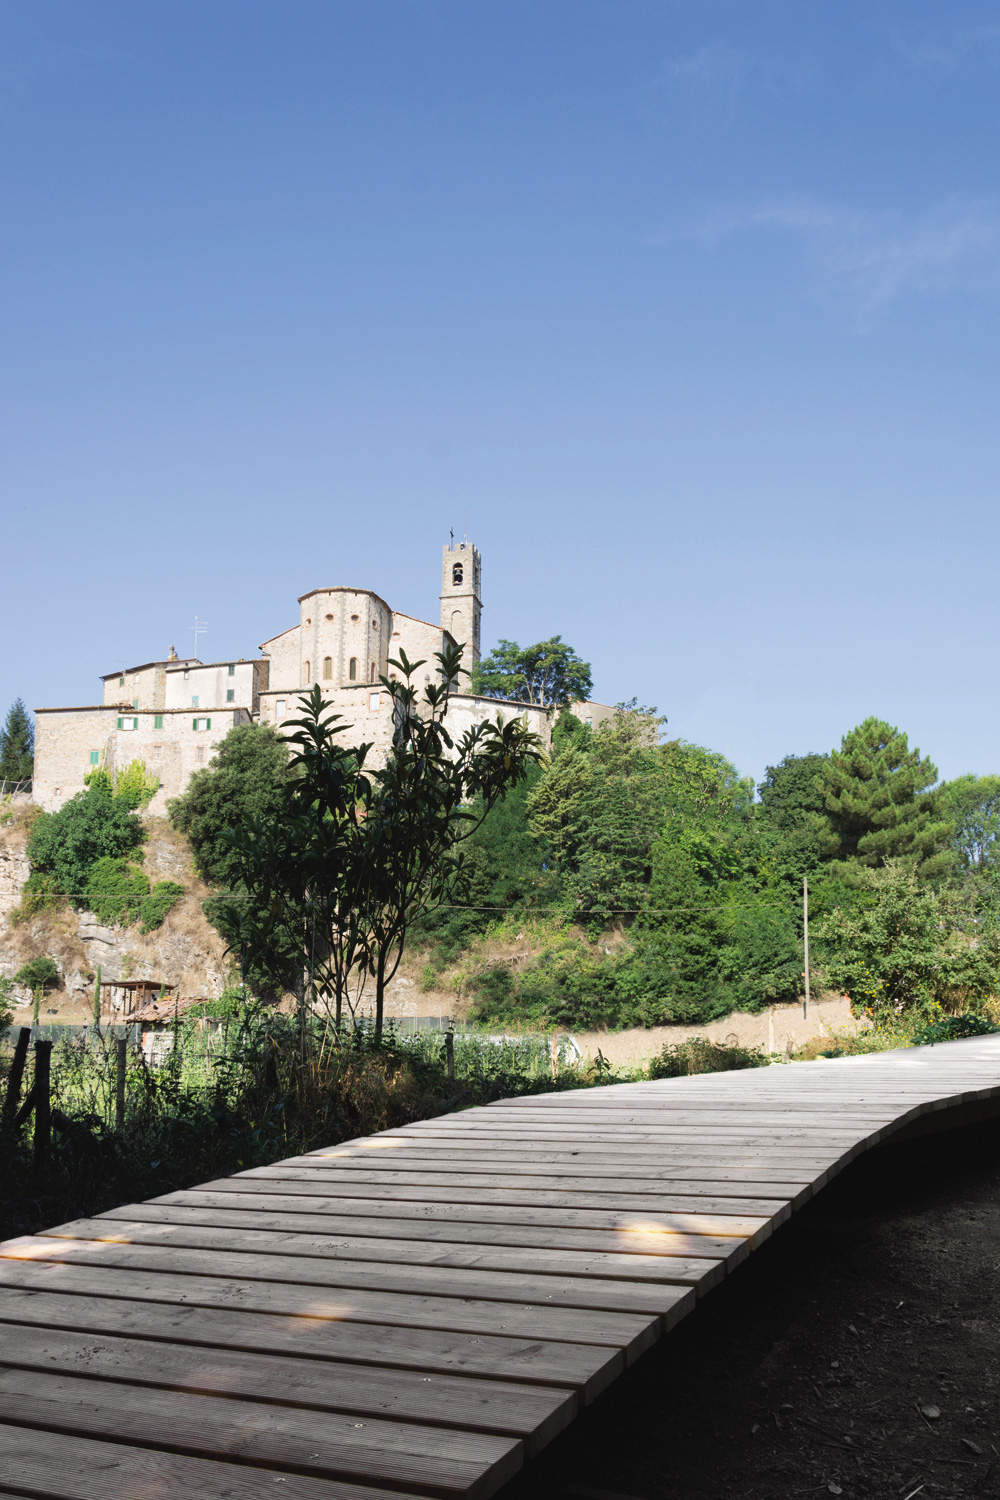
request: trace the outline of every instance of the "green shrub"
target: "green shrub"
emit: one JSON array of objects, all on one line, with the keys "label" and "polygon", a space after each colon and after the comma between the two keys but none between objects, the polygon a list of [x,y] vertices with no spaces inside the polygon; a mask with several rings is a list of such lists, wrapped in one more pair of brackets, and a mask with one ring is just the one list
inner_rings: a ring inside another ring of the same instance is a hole
[{"label": "green shrub", "polygon": [[34,871],[23,885],[20,904],[10,913],[10,926],[17,926],[32,919],[35,915],[55,907],[57,903],[55,877],[40,871]]},{"label": "green shrub", "polygon": [[28,856],[34,870],[53,877],[55,891],[69,897],[76,907],[86,906],[90,872],[101,859],[122,860],[138,857],[137,852],[145,837],[145,831],[137,815],[109,792],[109,778],[105,777],[74,797],[55,813],[43,813],[35,822],[28,844]]},{"label": "green shrub", "polygon": [[945,1016],[913,1032],[912,1041],[914,1045],[922,1045],[992,1034],[1000,1033],[1000,1027],[983,1017],[969,1013],[951,1016]]},{"label": "green shrub", "polygon": [[14,983],[26,986],[33,990],[50,986],[56,983],[59,977],[58,966],[50,956],[39,956],[25,963],[14,976]]},{"label": "green shrub", "polygon": [[747,1069],[769,1065],[771,1059],[758,1048],[742,1047],[734,1043],[715,1043],[706,1038],[695,1037],[680,1043],[665,1045],[658,1057],[649,1064],[649,1075],[651,1079],[669,1078],[683,1075]]},{"label": "green shrub", "polygon": [[150,890],[148,877],[141,871],[133,869],[125,858],[101,857],[92,865],[87,884],[87,904],[102,923],[119,926],[127,926],[139,920],[143,898],[148,899]]},{"label": "green shrub", "polygon": [[183,896],[183,887],[174,881],[164,880],[155,883],[148,895],[141,900],[139,908],[140,930],[144,935],[160,926],[167,915]]}]

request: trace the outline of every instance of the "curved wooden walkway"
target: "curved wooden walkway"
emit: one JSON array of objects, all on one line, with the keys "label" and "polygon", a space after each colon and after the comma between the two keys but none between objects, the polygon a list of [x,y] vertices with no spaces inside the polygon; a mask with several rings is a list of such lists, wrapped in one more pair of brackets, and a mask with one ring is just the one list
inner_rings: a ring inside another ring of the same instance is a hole
[{"label": "curved wooden walkway", "polygon": [[1000,1110],[1000,1036],[888,1054],[510,1100],[359,1140],[0,1245],[0,1493],[67,1500],[282,1496],[282,1500],[375,1500],[391,1496],[487,1497],[855,1155],[889,1138],[990,1116]]}]

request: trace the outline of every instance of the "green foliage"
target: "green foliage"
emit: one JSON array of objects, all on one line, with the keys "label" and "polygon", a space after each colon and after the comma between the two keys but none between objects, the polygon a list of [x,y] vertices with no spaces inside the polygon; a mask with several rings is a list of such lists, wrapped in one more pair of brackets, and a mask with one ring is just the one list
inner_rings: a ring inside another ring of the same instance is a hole
[{"label": "green foliage", "polygon": [[471,692],[487,696],[536,704],[548,707],[562,707],[576,701],[586,701],[592,689],[591,669],[559,635],[523,649],[515,642],[502,639],[490,655],[482,659],[472,672]]},{"label": "green foliage", "polygon": [[22,700],[18,698],[8,711],[0,736],[0,787],[4,783],[23,783],[31,780],[33,773],[34,745],[34,731],[31,719]]},{"label": "green foliage", "polygon": [[872,716],[843,737],[841,749],[832,753],[822,768],[827,815],[838,840],[838,858],[852,867],[876,868],[890,859],[901,859],[916,868],[925,880],[946,874],[953,858],[948,847],[952,826],[941,814],[932,788],[937,779],[937,768],[917,750],[910,751],[905,733]]},{"label": "green foliage", "polygon": [[59,974],[58,966],[50,956],[39,956],[25,963],[14,976],[14,983],[36,990],[41,990],[52,986],[58,982]]},{"label": "green foliage", "polygon": [[28,878],[22,887],[20,904],[11,912],[9,919],[11,926],[17,926],[31,919],[41,912],[55,908],[58,904],[58,897],[54,894],[57,888],[56,880],[53,876],[40,871],[34,871]]},{"label": "green foliage", "polygon": [[665,1045],[658,1057],[649,1064],[650,1079],[661,1079],[687,1075],[754,1068],[768,1065],[772,1060],[758,1048],[741,1047],[733,1041],[717,1043],[703,1037],[694,1037],[684,1042]]},{"label": "green foliage", "polygon": [[140,932],[146,934],[162,925],[165,918],[182,897],[184,892],[182,886],[172,880],[162,880],[153,884],[148,895],[140,901],[139,912]]},{"label": "green foliage", "polygon": [[144,761],[135,758],[114,777],[103,768],[97,768],[85,774],[84,781],[88,787],[101,789],[104,794],[130,810],[142,810],[147,806],[160,787],[159,777],[153,773],[148,773]]},{"label": "green foliage", "polygon": [[922,1045],[992,1034],[1000,1033],[1000,1027],[982,1016],[972,1013],[966,1013],[957,1015],[945,1016],[920,1028],[912,1034],[911,1040],[914,1045]]},{"label": "green foliage", "polygon": [[102,923],[124,927],[140,922],[140,931],[145,934],[160,926],[168,913],[183,895],[183,886],[168,880],[156,882],[152,887],[144,872],[132,866],[127,859],[102,857],[91,867],[87,890],[88,905]]},{"label": "green foliage", "polygon": [[13,994],[14,980],[4,976],[0,976],[0,1037],[13,1024],[14,1000]]},{"label": "green foliage", "polygon": [[827,948],[825,970],[830,981],[849,995],[855,1014],[867,1013],[881,1026],[900,1016],[929,1014],[936,1005],[953,1011],[981,1002],[996,992],[1000,981],[1000,932],[992,921],[977,919],[974,913],[957,905],[947,893],[930,888],[906,862],[898,860],[860,874],[858,898],[852,906],[831,912],[818,931]]},{"label": "green foliage", "polygon": [[132,809],[111,795],[108,785],[102,781],[96,781],[56,812],[42,814],[34,824],[28,844],[28,856],[34,870],[51,877],[58,892],[69,897],[77,908],[86,905],[90,870],[102,858],[121,859],[136,856],[145,837],[143,825]]},{"label": "green foliage", "polygon": [[269,725],[237,725],[226,734],[209,765],[193,773],[185,793],[168,804],[168,815],[173,827],[188,837],[199,874],[212,885],[232,887],[238,863],[230,841],[231,830],[250,820],[271,817],[282,804],[284,786],[289,776],[289,746]]},{"label": "green foliage", "polygon": [[1000,864],[998,838],[1000,834],[1000,775],[979,776],[965,775],[942,785],[938,794],[941,813],[953,826],[952,843],[964,870],[979,873],[996,870]]}]

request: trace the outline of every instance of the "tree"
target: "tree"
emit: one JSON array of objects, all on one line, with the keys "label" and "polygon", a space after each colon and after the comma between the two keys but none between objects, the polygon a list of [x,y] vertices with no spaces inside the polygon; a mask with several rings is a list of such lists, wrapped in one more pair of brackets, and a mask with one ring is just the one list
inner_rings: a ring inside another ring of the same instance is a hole
[{"label": "tree", "polygon": [[129,807],[110,794],[110,779],[97,781],[74,797],[55,813],[43,813],[35,822],[28,843],[28,856],[35,873],[28,882],[29,887],[39,873],[52,879],[56,893],[70,897],[76,907],[86,907],[90,870],[101,857],[116,859],[135,857],[146,835],[141,821]]},{"label": "tree", "polygon": [[965,775],[943,785],[938,792],[942,812],[953,824],[952,842],[964,869],[980,873],[998,867],[1000,848],[997,841],[1000,834],[1000,775],[979,776]]},{"label": "tree", "polygon": [[33,773],[34,745],[34,732],[32,722],[23,702],[19,697],[9,709],[3,728],[0,732],[0,787],[5,782],[20,783],[30,781]]},{"label": "tree", "polygon": [[462,648],[452,647],[436,655],[440,680],[427,684],[421,699],[411,677],[424,662],[411,663],[403,653],[388,664],[399,674],[379,679],[393,699],[393,741],[383,768],[367,772],[365,764],[370,745],[347,749],[336,739],[346,728],[323,701],[319,686],[301,699],[302,717],[293,723],[294,771],[277,810],[244,822],[231,841],[247,896],[239,918],[239,948],[253,957],[266,950],[276,923],[298,942],[303,993],[345,995],[351,974],[358,971],[375,982],[375,1036],[382,1036],[385,989],[400,964],[410,926],[423,911],[446,900],[463,873],[459,847],[509,789],[522,781],[539,754],[537,739],[519,718],[478,723],[453,742],[445,723],[450,699],[460,684]]},{"label": "tree", "polygon": [[234,877],[234,853],[229,837],[230,830],[249,820],[270,816],[282,803],[283,791],[290,774],[288,743],[268,725],[238,725],[227,732],[210,763],[193,774],[185,792],[168,803],[168,816],[173,827],[188,838],[199,874],[210,884],[228,886]]},{"label": "tree", "polygon": [[889,1021],[905,1014],[925,1015],[935,1004],[954,1011],[978,1003],[995,993],[1000,982],[1000,934],[994,924],[977,920],[974,914],[919,879],[918,871],[904,860],[892,860],[880,869],[863,869],[858,876],[859,898],[851,908],[832,911],[816,931],[827,952],[823,967],[829,980],[849,995],[855,1013],[867,1012],[877,1021]]},{"label": "tree", "polygon": [[583,662],[572,648],[558,636],[523,649],[514,641],[501,639],[494,651],[474,668],[472,675],[472,691],[486,696],[532,703],[547,707],[562,708],[575,701],[586,701],[592,689],[590,664]]},{"label": "tree", "polygon": [[882,865],[887,859],[901,859],[914,867],[924,879],[945,874],[953,859],[947,846],[952,828],[939,811],[932,788],[938,777],[937,768],[916,749],[909,749],[906,733],[872,716],[843,737],[841,749],[833,752],[823,766],[823,783],[827,815],[838,840],[837,853],[842,864],[871,868]]}]

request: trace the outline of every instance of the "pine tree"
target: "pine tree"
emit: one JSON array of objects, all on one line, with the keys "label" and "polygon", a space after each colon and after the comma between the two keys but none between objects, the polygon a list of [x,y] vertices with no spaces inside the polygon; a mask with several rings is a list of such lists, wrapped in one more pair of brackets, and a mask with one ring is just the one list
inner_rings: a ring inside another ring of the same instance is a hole
[{"label": "pine tree", "polygon": [[4,726],[0,734],[0,782],[25,782],[31,779],[33,771],[34,747],[34,734],[32,722],[23,702],[19,697],[9,709]]},{"label": "pine tree", "polygon": [[838,858],[848,866],[880,867],[889,859],[901,859],[926,879],[945,873],[954,858],[947,846],[953,829],[939,810],[933,788],[938,776],[937,768],[916,749],[910,751],[906,733],[872,716],[843,737],[840,751],[833,752],[822,770],[827,815],[839,841]]}]

